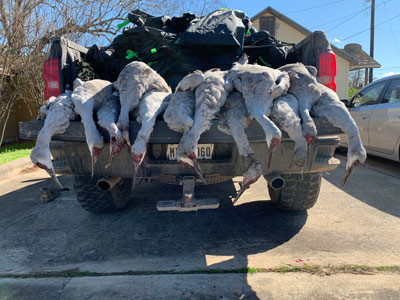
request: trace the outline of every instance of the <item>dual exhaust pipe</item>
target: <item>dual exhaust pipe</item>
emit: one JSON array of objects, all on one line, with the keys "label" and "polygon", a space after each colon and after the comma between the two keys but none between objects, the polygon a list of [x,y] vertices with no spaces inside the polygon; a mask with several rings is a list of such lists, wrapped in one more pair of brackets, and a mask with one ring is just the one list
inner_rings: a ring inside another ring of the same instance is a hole
[{"label": "dual exhaust pipe", "polygon": [[[110,177],[106,176],[97,181],[97,186],[99,190],[104,191],[109,191],[117,184],[121,181],[122,177]],[[279,189],[283,188],[285,184],[285,180],[278,174],[274,173],[266,175],[265,174],[265,178],[270,186],[275,189]]]}]

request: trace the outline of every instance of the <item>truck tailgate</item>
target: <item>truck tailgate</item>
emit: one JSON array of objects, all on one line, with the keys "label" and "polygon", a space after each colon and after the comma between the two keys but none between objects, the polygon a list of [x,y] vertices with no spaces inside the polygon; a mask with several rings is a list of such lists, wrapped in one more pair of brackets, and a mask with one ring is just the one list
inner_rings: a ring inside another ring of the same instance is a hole
[{"label": "truck tailgate", "polygon": [[[173,131],[168,128],[165,122],[160,120],[156,122],[155,127],[150,139],[149,143],[178,143],[182,134]],[[62,134],[53,136],[53,140],[85,142],[85,136],[82,123],[78,121],[72,121],[66,131]],[[234,143],[232,136],[226,135],[217,129],[218,120],[214,120],[211,129],[201,135],[199,143]],[[34,120],[36,121],[24,122],[19,122],[19,137],[22,139],[36,139],[38,134],[44,123],[44,121]],[[253,143],[261,143],[265,142],[265,133],[259,124],[254,119],[246,130],[249,141]],[[318,136],[323,136],[334,135],[342,133],[340,129],[332,126],[325,118],[313,118],[318,131]],[[130,121],[130,138],[133,142],[140,128],[140,124],[135,121]],[[108,133],[101,128],[99,129],[108,142]],[[283,141],[290,140],[287,134],[283,131]]]}]

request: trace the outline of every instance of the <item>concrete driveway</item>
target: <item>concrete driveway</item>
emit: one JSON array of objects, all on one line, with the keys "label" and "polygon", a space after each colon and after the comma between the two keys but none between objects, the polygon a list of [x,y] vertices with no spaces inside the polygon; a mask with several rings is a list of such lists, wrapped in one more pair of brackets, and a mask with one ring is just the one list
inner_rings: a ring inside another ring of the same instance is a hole
[{"label": "concrete driveway", "polygon": [[[270,202],[265,181],[261,179],[232,207],[230,196],[234,195],[237,184],[228,183],[196,189],[197,197],[215,196],[221,200],[221,207],[217,210],[184,213],[174,212],[158,212],[155,208],[157,201],[178,198],[181,193],[179,187],[144,183],[131,192],[132,204],[124,212],[96,215],[84,211],[74,198],[73,192],[65,192],[53,202],[41,204],[39,200],[39,188],[54,186],[44,171],[35,171],[0,181],[0,299],[347,299],[400,299],[400,164],[373,157],[355,171],[345,187],[339,187],[344,171],[344,157],[339,154],[342,164],[336,171],[324,174],[320,196],[316,206],[305,213],[289,213],[275,210]],[[61,182],[72,190],[72,179],[67,176],[60,176]]]}]

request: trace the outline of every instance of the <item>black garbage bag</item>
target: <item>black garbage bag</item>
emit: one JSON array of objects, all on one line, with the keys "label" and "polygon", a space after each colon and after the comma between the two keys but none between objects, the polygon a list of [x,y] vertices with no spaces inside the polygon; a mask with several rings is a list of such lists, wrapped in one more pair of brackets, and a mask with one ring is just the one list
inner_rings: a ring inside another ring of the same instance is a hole
[{"label": "black garbage bag", "polygon": [[205,71],[214,68],[218,68],[222,70],[228,70],[242,56],[244,47],[246,52],[250,57],[252,63],[256,62],[263,64],[260,58],[274,67],[278,67],[284,64],[287,53],[286,46],[262,33],[258,34],[251,26],[250,20],[243,12],[234,10],[218,10],[198,19],[194,14],[185,13],[180,17],[171,18],[166,16],[155,17],[136,9],[129,14],[128,19],[136,26],[125,29],[122,34],[118,35],[109,46],[105,47],[92,46],[83,59],[90,64],[94,71],[101,78],[111,81],[115,81],[122,70],[127,64],[133,61],[143,61],[164,77],[168,84],[174,89],[181,79],[190,72],[197,70]]},{"label": "black garbage bag", "polygon": [[277,68],[286,64],[290,62],[288,60],[291,56],[290,54],[294,44],[282,42],[276,39],[267,31],[263,30],[249,35],[246,35],[244,43],[244,51],[249,57],[249,63],[257,63],[261,65],[265,65],[273,68]]}]

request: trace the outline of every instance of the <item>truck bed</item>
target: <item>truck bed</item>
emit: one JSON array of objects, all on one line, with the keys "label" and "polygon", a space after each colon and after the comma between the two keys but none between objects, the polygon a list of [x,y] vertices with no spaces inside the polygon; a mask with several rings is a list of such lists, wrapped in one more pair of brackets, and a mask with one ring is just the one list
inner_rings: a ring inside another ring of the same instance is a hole
[{"label": "truck bed", "polygon": [[[148,150],[143,166],[141,176],[163,182],[174,184],[179,184],[179,177],[183,174],[192,174],[190,170],[175,161],[166,160],[164,153],[168,144],[178,144],[182,134],[170,130],[164,121],[158,119],[148,145]],[[90,155],[87,147],[82,123],[78,121],[72,121],[67,129],[63,134],[53,136],[51,147],[56,172],[62,174],[86,175],[90,174]],[[223,133],[217,129],[218,120],[214,120],[211,129],[202,134],[198,144],[211,143],[215,145],[214,151],[215,155],[212,160],[201,160],[200,164],[208,183],[217,183],[243,174],[243,167],[235,145],[232,137]],[[332,126],[325,118],[315,118],[319,138],[310,147],[309,161],[303,168],[303,172],[316,172],[327,171],[335,169],[339,162],[332,158],[333,152],[339,141],[334,135],[340,134],[341,130]],[[106,144],[95,167],[95,173],[104,176],[134,177],[133,164],[126,162],[132,162],[128,150],[124,150],[115,159],[109,170],[104,168],[109,154],[108,145]],[[273,155],[269,173],[277,172],[282,173],[298,173],[302,171],[293,162],[293,154],[294,142],[283,132],[282,144],[276,149]],[[251,145],[262,165],[263,170],[267,170],[268,158],[269,151],[265,141],[265,133],[257,122],[252,121],[246,131]],[[20,137],[24,139],[35,139],[43,125],[44,121],[33,121],[19,123]],[[141,125],[135,121],[130,121],[130,138],[133,142]],[[105,142],[108,143],[108,133],[99,127],[99,129],[105,138]],[[161,155],[155,155],[154,151],[156,146]]]}]

